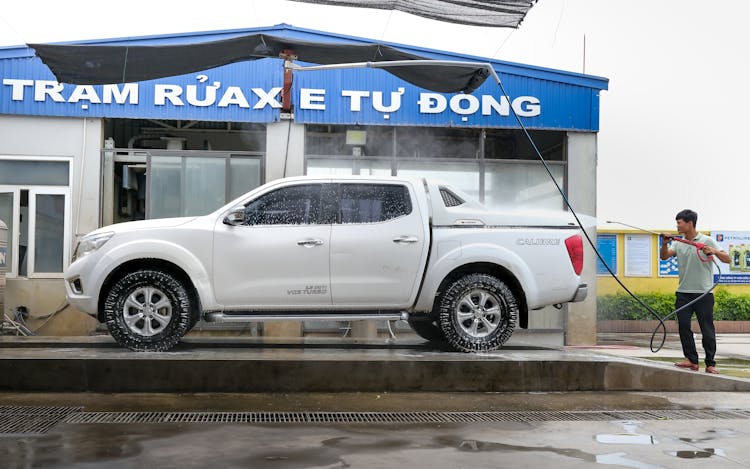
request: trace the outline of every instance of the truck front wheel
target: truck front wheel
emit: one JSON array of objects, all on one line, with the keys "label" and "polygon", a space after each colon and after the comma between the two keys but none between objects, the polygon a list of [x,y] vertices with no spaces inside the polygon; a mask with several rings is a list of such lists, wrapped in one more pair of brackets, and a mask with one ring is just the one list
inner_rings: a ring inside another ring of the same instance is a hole
[{"label": "truck front wheel", "polygon": [[165,351],[174,347],[193,325],[191,314],[192,305],[188,292],[183,283],[172,275],[163,271],[143,269],[127,274],[114,285],[108,293],[104,303],[106,324],[110,333],[119,344],[136,351]]},{"label": "truck front wheel", "polygon": [[425,315],[421,316],[417,315],[410,315],[408,319],[408,324],[417,335],[426,340],[432,342],[444,342],[445,338],[443,333],[436,321],[431,316]]},{"label": "truck front wheel", "polygon": [[468,352],[497,350],[509,339],[517,325],[519,310],[515,295],[505,283],[491,275],[483,274],[470,274],[456,280],[445,289],[439,300],[439,325],[447,342],[456,350]]}]

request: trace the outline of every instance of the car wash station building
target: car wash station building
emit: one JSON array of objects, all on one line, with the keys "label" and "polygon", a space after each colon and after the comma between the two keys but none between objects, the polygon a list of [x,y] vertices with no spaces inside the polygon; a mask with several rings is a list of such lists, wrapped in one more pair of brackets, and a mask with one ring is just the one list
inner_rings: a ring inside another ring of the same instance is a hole
[{"label": "car wash station building", "polygon": [[[471,93],[441,93],[420,88],[381,69],[367,68],[285,72],[282,58],[241,61],[194,73],[151,80],[99,85],[60,84],[30,46],[0,48],[0,219],[8,226],[7,275],[5,314],[25,306],[30,326],[45,324],[39,333],[54,335],[88,334],[97,327],[94,320],[69,308],[49,319],[49,315],[65,305],[62,271],[69,265],[75,243],[85,234],[101,226],[135,220],[206,214],[261,184],[286,176],[345,174],[437,177],[452,183],[488,206],[565,210],[564,203],[516,118],[520,119],[578,213],[595,216],[597,143],[600,90],[607,90],[608,80],[586,75],[389,43],[392,48],[431,59],[489,62],[500,77],[507,95],[491,78]],[[300,40],[339,44],[373,44],[370,40],[281,25],[266,28],[81,42],[77,44],[150,46],[200,43],[259,33]],[[570,344],[595,342],[595,289],[586,301],[530,314],[529,330],[551,334]],[[583,279],[593,288],[596,283],[596,262],[589,248]]]}]

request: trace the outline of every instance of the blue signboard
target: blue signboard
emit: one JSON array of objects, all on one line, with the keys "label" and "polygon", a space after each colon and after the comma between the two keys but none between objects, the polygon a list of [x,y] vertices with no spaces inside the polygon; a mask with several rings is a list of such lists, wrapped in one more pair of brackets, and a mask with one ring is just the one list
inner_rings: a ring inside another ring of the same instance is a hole
[{"label": "blue signboard", "polygon": [[518,127],[515,115],[529,128],[598,130],[598,114],[590,105],[593,100],[598,100],[598,90],[580,86],[573,86],[530,77],[501,76],[509,96],[503,95],[501,88],[492,80],[488,80],[472,94],[454,93],[444,94],[426,90],[413,86],[382,70],[363,69],[303,72],[296,75],[293,94],[296,98],[295,120],[302,123],[339,124],[396,125],[469,127]]},{"label": "blue signboard", "polygon": [[[233,64],[198,73],[141,82],[103,85],[74,85],[57,83],[50,71],[38,58],[30,59],[0,59],[0,114],[88,117],[178,119],[248,122],[271,122],[280,120],[281,97],[279,83],[283,83],[283,70],[279,59],[271,59]],[[15,67],[11,62],[19,62]]]},{"label": "blue signboard", "polygon": [[726,284],[750,284],[750,274],[728,274],[714,274],[713,278],[715,283]]},{"label": "blue signboard", "polygon": [[[615,274],[617,274],[617,234],[599,234],[597,237],[597,249],[606,263]],[[597,258],[597,275],[609,275],[609,272],[599,258]]]},{"label": "blue signboard", "polygon": [[[597,131],[599,126],[599,92],[608,87],[606,79],[568,72],[491,60],[507,92],[507,97],[493,79],[488,79],[471,94],[434,92],[411,85],[382,69],[362,68],[306,71],[294,70],[291,92],[294,122],[303,123],[516,128],[516,114],[527,128],[587,131]],[[141,82],[104,85],[78,85],[57,83],[51,72],[28,47],[0,50],[0,114],[84,117],[176,119],[245,122],[273,122],[281,119],[281,93],[284,82],[283,60],[271,58],[236,63],[190,74]],[[483,62],[487,59],[394,45],[406,51],[435,59]],[[298,30],[284,25],[282,34],[301,35],[307,40],[336,41],[334,35]],[[170,37],[155,37],[130,41],[138,45],[160,44]],[[215,40],[216,35],[180,37],[177,42]],[[355,38],[341,38],[347,43]]]},{"label": "blue signboard", "polygon": [[[679,275],[679,268],[676,256],[674,256],[666,260],[659,259],[659,277],[675,277]],[[662,240],[662,236],[657,236],[657,253],[660,248]]]}]

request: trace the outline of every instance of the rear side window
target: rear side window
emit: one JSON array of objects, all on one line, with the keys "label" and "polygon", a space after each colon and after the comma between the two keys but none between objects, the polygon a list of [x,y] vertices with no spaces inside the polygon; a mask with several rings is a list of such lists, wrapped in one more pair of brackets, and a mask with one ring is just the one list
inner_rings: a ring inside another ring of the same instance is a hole
[{"label": "rear side window", "polygon": [[412,210],[411,200],[407,186],[392,184],[341,184],[338,221],[343,224],[354,223],[372,223],[385,221],[410,214]]},{"label": "rear side window", "polygon": [[308,184],[281,188],[263,195],[249,203],[245,208],[247,225],[298,225],[321,224],[321,200],[322,184]]}]

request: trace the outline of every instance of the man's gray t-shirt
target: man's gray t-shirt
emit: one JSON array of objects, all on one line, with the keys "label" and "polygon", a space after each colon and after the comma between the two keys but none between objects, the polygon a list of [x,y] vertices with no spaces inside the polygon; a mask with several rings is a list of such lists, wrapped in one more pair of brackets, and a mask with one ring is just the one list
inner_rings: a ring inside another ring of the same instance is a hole
[{"label": "man's gray t-shirt", "polygon": [[[697,247],[673,240],[671,244],[671,249],[675,251],[679,267],[679,284],[676,291],[683,293],[704,293],[713,287],[713,271],[714,263],[710,261],[706,262],[702,261],[698,256]],[[692,241],[697,243],[701,243],[713,248],[719,249],[718,244],[710,237],[699,233]],[[701,252],[700,254],[704,260],[707,256]]]}]

